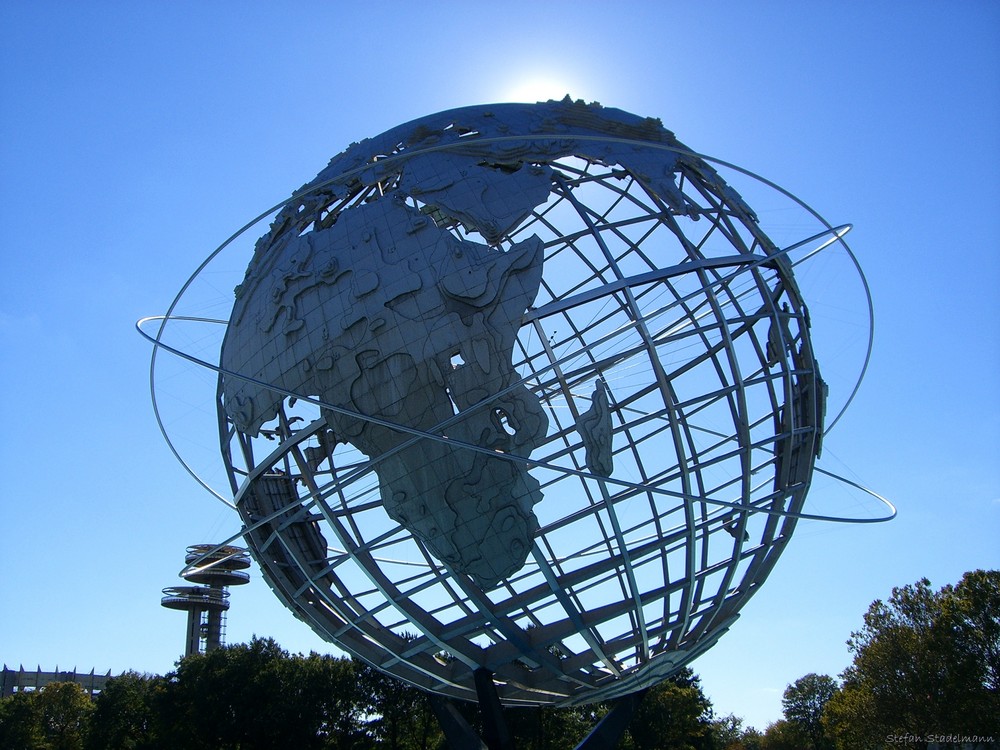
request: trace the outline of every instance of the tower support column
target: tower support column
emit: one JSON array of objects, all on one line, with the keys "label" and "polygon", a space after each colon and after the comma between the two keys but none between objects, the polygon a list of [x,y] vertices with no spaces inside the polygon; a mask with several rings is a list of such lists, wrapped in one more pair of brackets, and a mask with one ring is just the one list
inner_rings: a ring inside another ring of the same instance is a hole
[{"label": "tower support column", "polygon": [[162,607],[188,612],[184,657],[222,647],[224,638],[223,628],[225,612],[230,608],[228,586],[247,584],[250,576],[244,570],[250,566],[250,558],[246,549],[227,545],[200,544],[189,547],[185,560],[187,564],[181,575],[186,581],[202,585],[168,587],[163,590]]}]

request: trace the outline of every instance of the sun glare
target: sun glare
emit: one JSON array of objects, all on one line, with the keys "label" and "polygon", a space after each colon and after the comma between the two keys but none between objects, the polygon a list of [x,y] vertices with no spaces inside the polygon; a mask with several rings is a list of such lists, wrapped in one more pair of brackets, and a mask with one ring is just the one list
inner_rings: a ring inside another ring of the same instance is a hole
[{"label": "sun glare", "polygon": [[574,98],[581,98],[580,87],[565,77],[545,76],[523,76],[512,82],[504,91],[504,101],[531,103],[551,99],[560,100],[568,94]]}]

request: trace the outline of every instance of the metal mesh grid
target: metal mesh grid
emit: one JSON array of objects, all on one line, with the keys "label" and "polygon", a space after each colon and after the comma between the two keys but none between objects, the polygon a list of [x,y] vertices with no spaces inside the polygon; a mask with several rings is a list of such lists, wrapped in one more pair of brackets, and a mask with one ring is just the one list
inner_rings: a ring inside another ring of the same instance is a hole
[{"label": "metal mesh grid", "polygon": [[[685,206],[668,205],[648,179],[620,162],[563,153],[542,163],[554,170],[549,197],[495,244],[502,249],[534,234],[544,242],[544,275],[539,293],[518,334],[513,363],[521,382],[541,401],[550,422],[544,441],[523,461],[545,497],[534,509],[540,526],[525,566],[486,592],[467,576],[448,569],[382,508],[372,458],[343,443],[331,444],[320,408],[310,399],[282,399],[276,418],[256,438],[236,431],[220,403],[220,429],[238,508],[247,526],[246,539],[278,596],[314,629],[375,666],[427,689],[474,699],[473,668],[493,670],[502,699],[511,704],[588,702],[630,692],[665,677],[715,642],[770,571],[802,507],[822,429],[823,386],[809,345],[807,316],[790,271],[744,204],[698,157],[678,158],[672,175]],[[299,221],[276,223],[257,251],[278,252],[285,238],[331,226],[342,213],[366,202],[398,198],[407,149],[401,140],[379,177],[324,196],[320,188],[283,212]],[[598,381],[606,386],[612,417],[613,475],[605,478],[589,472],[576,422],[590,406]],[[477,231],[404,194],[402,198],[460,237],[477,236]],[[439,430],[410,439],[441,439]]]}]

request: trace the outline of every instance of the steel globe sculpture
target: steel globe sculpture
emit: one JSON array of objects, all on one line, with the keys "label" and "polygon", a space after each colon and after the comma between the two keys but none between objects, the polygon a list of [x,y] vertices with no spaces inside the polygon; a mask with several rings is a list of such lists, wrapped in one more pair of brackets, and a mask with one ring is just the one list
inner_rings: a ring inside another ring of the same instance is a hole
[{"label": "steel globe sculpture", "polygon": [[[824,433],[826,392],[789,253],[769,240],[752,210],[707,160],[682,145],[659,121],[567,99],[559,102],[468,107],[425,117],[349,147],[282,206],[248,262],[218,355],[218,422],[223,456],[245,540],[278,598],[319,634],[376,667],[428,691],[475,700],[474,671],[491,671],[501,699],[509,705],[579,704],[626,695],[663,680],[715,643],[768,576],[801,517]],[[840,230],[828,226],[812,243],[839,241]]]}]

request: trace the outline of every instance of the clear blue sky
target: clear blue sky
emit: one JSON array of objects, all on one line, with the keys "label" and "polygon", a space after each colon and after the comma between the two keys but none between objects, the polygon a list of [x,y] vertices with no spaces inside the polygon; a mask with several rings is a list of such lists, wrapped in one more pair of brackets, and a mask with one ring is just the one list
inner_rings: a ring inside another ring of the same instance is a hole
[{"label": "clear blue sky", "polygon": [[[168,672],[183,648],[183,615],[159,607],[160,588],[175,584],[186,545],[224,538],[238,529],[237,517],[195,485],[169,453],[152,419],[147,380],[149,347],[132,329],[138,318],[162,312],[202,258],[244,222],[302,185],[348,144],[424,114],[473,103],[574,96],[662,119],[688,146],[757,171],[798,194],[834,224],[854,223],[848,239],[868,274],[876,302],[876,344],[870,373],[852,409],[826,440],[825,465],[885,494],[900,507],[896,522],[867,526],[802,523],[770,579],[717,648],[694,664],[719,714],[736,713],[760,728],[779,717],[783,687],[809,671],[836,675],[850,663],[845,641],[871,601],[923,576],[942,586],[971,569],[1000,567],[1000,5],[994,2],[682,3],[464,3],[64,2],[9,0],[0,6],[0,451],[6,471],[0,490],[0,662],[28,667]],[[229,641],[272,635],[290,651],[332,650],[283,609],[257,574],[252,585],[233,591]],[[817,487],[815,503],[828,510],[837,504]],[[217,450],[207,435],[203,455]]]}]

